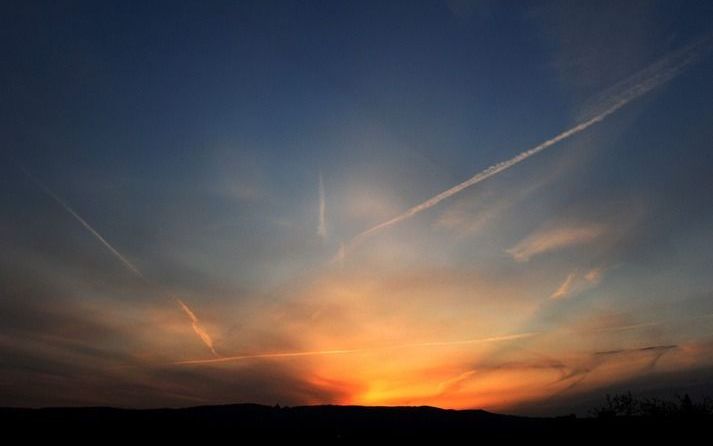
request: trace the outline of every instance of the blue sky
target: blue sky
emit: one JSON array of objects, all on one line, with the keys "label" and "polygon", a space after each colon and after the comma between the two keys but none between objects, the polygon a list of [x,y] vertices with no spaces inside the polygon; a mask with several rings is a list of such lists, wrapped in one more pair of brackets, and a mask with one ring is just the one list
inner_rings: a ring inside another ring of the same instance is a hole
[{"label": "blue sky", "polygon": [[[713,316],[710,189],[713,171],[712,6],[707,2],[510,2],[452,1],[414,2],[9,2],[2,7],[2,143],[0,235],[1,242],[0,405],[114,404],[135,407],[240,401],[279,403],[424,404],[541,414],[574,407],[615,386],[673,391],[709,380]],[[355,237],[485,170],[588,120],[647,80],[654,85],[600,121],[510,168],[353,244]],[[651,81],[663,73],[674,73],[663,81]]]}]

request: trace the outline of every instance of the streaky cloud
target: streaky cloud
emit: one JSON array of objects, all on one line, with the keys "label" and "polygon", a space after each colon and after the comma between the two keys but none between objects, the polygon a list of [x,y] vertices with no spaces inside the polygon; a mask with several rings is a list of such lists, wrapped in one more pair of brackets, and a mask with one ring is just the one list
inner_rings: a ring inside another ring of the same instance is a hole
[{"label": "streaky cloud", "polygon": [[177,302],[182,309],[191,320],[193,330],[195,333],[210,350],[216,357],[220,356],[215,350],[213,341],[211,337],[203,328],[200,324],[199,320],[195,314],[182,300],[177,298]]},{"label": "streaky cloud", "polygon": [[652,322],[646,322],[642,323],[611,327],[606,327],[593,330],[591,331],[600,332],[614,332],[636,330],[646,328],[653,327],[661,325],[661,322],[654,321]]},{"label": "streaky cloud", "polygon": [[515,361],[492,364],[479,365],[475,368],[468,370],[441,382],[437,387],[439,396],[458,391],[462,384],[480,375],[494,372],[514,370],[551,370],[558,371],[561,375],[560,379],[565,377],[570,373],[568,365],[563,362],[556,360],[536,360],[534,361]]},{"label": "streaky cloud", "polygon": [[549,229],[536,231],[517,243],[514,247],[507,250],[507,253],[511,255],[513,259],[519,262],[526,262],[538,255],[565,248],[576,245],[588,243],[600,236],[605,231],[602,226],[595,224],[585,224],[583,225],[576,225],[556,227]]},{"label": "streaky cloud", "polygon": [[206,364],[228,362],[243,360],[256,359],[292,358],[295,357],[333,355],[364,352],[366,350],[360,349],[349,349],[345,350],[327,350],[313,351],[291,352],[271,353],[248,355],[229,356],[211,359],[204,359],[180,361],[173,363],[177,365]]},{"label": "streaky cloud", "polygon": [[596,286],[601,282],[603,273],[601,268],[594,268],[584,273],[576,270],[569,273],[562,283],[558,287],[550,296],[550,299],[557,300],[572,297]]},{"label": "streaky cloud", "polygon": [[290,358],[312,356],[341,355],[348,354],[378,352],[387,350],[420,347],[428,347],[451,346],[474,344],[481,344],[510,341],[536,336],[540,332],[528,332],[508,335],[498,336],[483,338],[446,341],[438,341],[415,343],[411,343],[369,348],[341,349],[318,350],[310,351],[284,352],[227,356],[216,358],[179,361],[172,363],[175,365],[193,365],[210,364],[228,362],[245,360]]},{"label": "streaky cloud", "polygon": [[561,394],[570,391],[585,381],[590,375],[594,371],[602,366],[614,357],[642,354],[651,356],[651,360],[645,368],[645,372],[653,370],[663,355],[668,352],[679,348],[679,345],[659,345],[604,351],[598,351],[591,354],[589,364],[583,366],[572,368],[570,372],[558,379],[555,383],[570,381],[572,382],[566,387],[555,394]]},{"label": "streaky cloud", "polygon": [[623,349],[603,351],[598,351],[593,354],[599,356],[607,356],[623,354],[639,352],[665,352],[674,349],[678,348],[678,345],[670,344],[672,345],[664,345],[648,346],[639,348]]},{"label": "streaky cloud", "polygon": [[574,282],[576,278],[576,273],[569,273],[565,279],[560,285],[557,289],[550,297],[552,299],[560,299],[568,296],[572,290]]},{"label": "streaky cloud", "polygon": [[601,103],[607,107],[593,116],[541,143],[509,159],[491,166],[468,179],[410,208],[389,220],[376,225],[358,234],[347,244],[346,249],[340,251],[333,260],[343,259],[346,254],[360,244],[381,231],[404,221],[426,210],[472,186],[504,171],[549,148],[560,142],[573,136],[604,120],[634,100],[659,87],[675,77],[687,68],[701,59],[710,48],[713,37],[708,35],[703,38],[678,50],[670,53],[611,89],[616,92]]},{"label": "streaky cloud", "polygon": [[438,341],[408,344],[403,345],[409,347],[418,346],[448,346],[459,345],[476,344],[496,342],[515,340],[532,337],[541,333],[537,332],[527,332],[525,333],[520,333],[509,335],[498,336],[483,338],[448,341]]}]

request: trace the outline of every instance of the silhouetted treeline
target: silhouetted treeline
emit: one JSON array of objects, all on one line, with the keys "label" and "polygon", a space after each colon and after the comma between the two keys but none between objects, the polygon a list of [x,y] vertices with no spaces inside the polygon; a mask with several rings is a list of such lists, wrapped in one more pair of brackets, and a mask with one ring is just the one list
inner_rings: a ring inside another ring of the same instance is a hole
[{"label": "silhouetted treeline", "polygon": [[673,400],[666,400],[657,398],[637,397],[630,392],[613,395],[606,395],[606,404],[592,411],[593,415],[599,418],[620,417],[639,417],[672,418],[713,417],[713,399],[704,396],[700,401],[693,401],[689,395],[678,396]]}]

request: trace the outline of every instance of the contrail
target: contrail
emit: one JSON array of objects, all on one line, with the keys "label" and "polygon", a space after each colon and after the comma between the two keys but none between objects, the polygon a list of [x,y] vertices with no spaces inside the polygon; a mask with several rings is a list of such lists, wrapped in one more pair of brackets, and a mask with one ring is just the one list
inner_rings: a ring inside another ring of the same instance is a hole
[{"label": "contrail", "polygon": [[286,358],[313,356],[340,355],[347,354],[377,352],[381,351],[414,347],[431,347],[476,344],[480,344],[513,340],[531,337],[540,334],[537,332],[524,333],[484,338],[449,341],[442,341],[401,344],[382,347],[367,348],[323,350],[292,352],[285,352],[245,355],[231,356],[207,359],[190,360],[174,362],[173,365],[194,365],[209,364],[257,359]]},{"label": "contrail", "polygon": [[326,207],[325,192],[322,174],[320,170],[319,175],[319,220],[318,226],[317,233],[324,241],[327,236],[327,231],[325,219],[325,209]]},{"label": "contrail", "polygon": [[362,349],[355,349],[351,350],[333,350],[313,351],[295,352],[273,353],[249,355],[223,357],[211,359],[191,360],[175,362],[174,364],[179,365],[204,364],[228,362],[251,359],[284,358],[308,356],[318,356],[342,354],[357,353],[366,351]]},{"label": "contrail", "polygon": [[634,330],[656,326],[662,325],[662,323],[657,321],[648,322],[635,324],[619,326],[602,328],[590,330],[590,331],[595,332],[610,332],[625,331]]},{"label": "contrail", "polygon": [[[69,205],[69,204],[56,194],[45,184],[33,175],[23,166],[19,167],[27,177],[56,202],[67,212],[72,216],[113,254],[128,269],[145,283],[150,283],[140,270],[127,259],[116,249]],[[184,311],[191,318],[193,330],[211,351],[214,355],[219,356],[214,348],[212,340],[208,334],[200,327],[198,319],[192,311],[179,299],[176,300]]]},{"label": "contrail", "polygon": [[484,338],[449,341],[439,341],[419,343],[410,344],[406,344],[397,347],[430,346],[447,346],[456,345],[477,344],[506,341],[532,337],[541,333],[539,332],[528,332],[524,333]]},{"label": "contrail", "polygon": [[211,351],[216,357],[220,357],[219,356],[214,347],[212,339],[208,333],[200,326],[200,323],[197,317],[194,313],[182,300],[177,298],[177,301],[179,305],[191,320],[193,330],[196,334]]},{"label": "contrail", "polygon": [[60,197],[52,191],[41,181],[32,175],[28,170],[21,166],[22,170],[28,178],[32,181],[44,192],[54,200],[67,212],[72,216],[99,241],[134,274],[143,279],[144,277],[140,270],[128,260],[103,237],[85,220],[76,212]]},{"label": "contrail", "polygon": [[617,94],[611,95],[604,103],[606,108],[594,116],[523,152],[510,159],[493,165],[458,184],[407,210],[398,216],[372,227],[356,235],[347,245],[346,249],[340,251],[333,260],[338,260],[351,250],[378,232],[412,217],[417,214],[430,208],[458,193],[470,187],[504,171],[556,144],[577,134],[602,121],[632,101],[655,89],[673,78],[689,66],[701,59],[705,52],[711,48],[711,35],[668,55],[614,87],[625,89]]},{"label": "contrail", "polygon": [[[444,341],[435,341],[415,343],[409,343],[367,348],[339,349],[287,352],[282,352],[228,356],[224,356],[216,358],[188,360],[172,362],[173,365],[196,365],[211,364],[249,360],[290,358],[316,356],[324,356],[379,352],[416,347],[434,347],[476,344],[482,344],[511,341],[529,338],[549,333],[540,331],[533,331],[492,337]],[[618,350],[595,352],[593,356],[598,357],[616,354],[626,351],[655,351],[674,348],[674,345],[667,345],[625,350]],[[660,324],[660,322],[650,322],[619,327],[613,327],[602,330],[626,330],[640,328]],[[572,375],[561,378],[564,380],[572,377]],[[188,308],[187,313],[191,317],[192,313]]]}]

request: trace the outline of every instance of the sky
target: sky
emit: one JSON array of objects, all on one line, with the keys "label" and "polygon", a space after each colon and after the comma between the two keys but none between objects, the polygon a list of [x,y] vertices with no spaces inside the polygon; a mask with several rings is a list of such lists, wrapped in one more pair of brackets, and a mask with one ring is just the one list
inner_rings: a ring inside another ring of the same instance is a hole
[{"label": "sky", "polygon": [[706,1],[442,1],[3,2],[0,8],[0,148],[0,406],[62,406],[177,407],[223,403],[417,405],[554,415],[601,405],[605,393],[628,389],[650,395],[713,394],[713,206],[713,3]]}]

